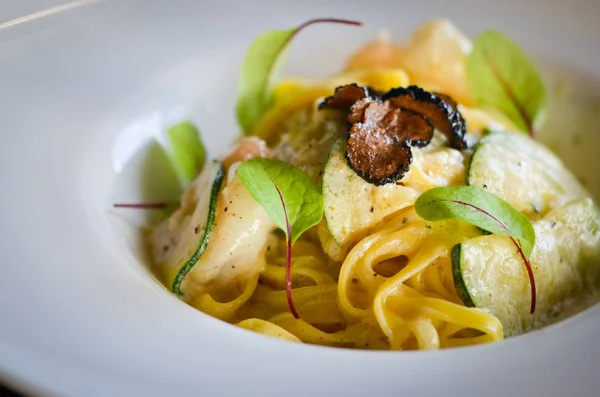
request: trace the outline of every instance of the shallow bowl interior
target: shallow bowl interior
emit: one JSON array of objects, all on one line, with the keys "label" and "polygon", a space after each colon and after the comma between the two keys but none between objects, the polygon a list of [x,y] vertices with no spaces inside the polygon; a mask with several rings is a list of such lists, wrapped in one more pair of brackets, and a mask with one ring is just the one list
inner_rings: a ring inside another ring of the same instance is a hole
[{"label": "shallow bowl interior", "polygon": [[[424,21],[442,15],[472,36],[487,28],[499,28],[520,43],[534,57],[554,95],[548,125],[539,138],[557,152],[599,199],[600,177],[594,167],[600,136],[600,73],[594,68],[600,61],[595,39],[600,33],[593,15],[600,7],[582,0],[577,7],[558,1],[433,1],[323,2],[271,1],[251,2],[175,0],[167,1],[95,1],[35,20],[0,29],[1,136],[0,155],[0,259],[0,373],[9,383],[66,396],[89,395],[89,390],[105,390],[108,395],[171,395],[178,393],[230,394],[260,391],[264,394],[329,395],[374,391],[387,395],[399,391],[433,393],[440,387],[467,392],[485,391],[489,396],[525,392],[585,395],[600,383],[595,371],[600,361],[600,345],[595,343],[600,314],[598,306],[547,329],[491,345],[436,352],[369,352],[296,345],[266,338],[218,321],[183,304],[161,287],[143,266],[134,236],[143,218],[138,214],[117,212],[110,207],[114,201],[131,201],[159,194],[159,172],[147,169],[148,143],[157,132],[174,121],[191,118],[200,127],[211,154],[219,155],[238,134],[233,112],[237,75],[246,47],[264,29],[289,27],[316,16],[335,16],[365,21],[365,27],[316,26],[300,35],[291,47],[284,74],[320,78],[336,71],[351,52],[386,27],[398,41]],[[20,11],[10,8],[10,19],[51,6],[52,2],[33,1]]]}]

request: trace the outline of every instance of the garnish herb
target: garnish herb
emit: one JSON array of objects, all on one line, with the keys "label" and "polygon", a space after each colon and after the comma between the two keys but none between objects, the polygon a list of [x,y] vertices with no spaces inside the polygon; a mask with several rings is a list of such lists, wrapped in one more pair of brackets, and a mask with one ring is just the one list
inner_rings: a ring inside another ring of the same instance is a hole
[{"label": "garnish herb", "polygon": [[[157,147],[160,152],[160,162],[154,157],[155,162],[160,164],[164,161],[164,167],[169,167],[169,170],[173,170],[168,176],[170,189],[164,193],[168,196],[179,196],[181,192],[181,188],[186,186],[192,182],[200,173],[204,166],[206,158],[206,150],[201,140],[198,129],[189,121],[185,121],[171,126],[167,132],[167,144],[163,145],[153,142]],[[114,203],[113,208],[146,209],[162,209],[173,206],[174,207],[179,204],[173,200],[167,201],[138,202],[132,203]]]},{"label": "garnish herb", "polygon": [[474,47],[467,61],[467,77],[470,88],[481,105],[490,106],[497,109],[509,118],[518,128],[527,133],[533,138],[536,131],[544,121],[547,104],[547,97],[544,85],[539,75],[528,58],[516,44],[503,34],[495,31],[487,31],[475,38]]},{"label": "garnish herb", "polygon": [[243,63],[239,83],[236,105],[236,112],[238,120],[245,134],[249,134],[258,121],[269,108],[272,102],[271,83],[271,74],[280,55],[294,36],[304,28],[312,24],[327,22],[361,26],[361,22],[339,19],[325,18],[310,20],[297,27],[286,30],[274,30],[265,32],[256,39],[249,48]]},{"label": "garnish herb", "polygon": [[306,230],[320,222],[323,214],[323,200],[319,189],[316,184],[305,172],[290,164],[276,159],[255,158],[241,164],[237,170],[238,175],[255,200],[262,206],[275,224],[286,234],[286,294],[290,311],[295,318],[299,317],[293,303],[291,292],[291,267],[292,247],[295,242]]},{"label": "garnish herb", "polygon": [[201,171],[204,165],[206,157],[206,150],[200,138],[199,131],[191,122],[187,121],[173,125],[168,131],[168,135],[173,162],[181,177],[186,185],[190,183]]},{"label": "garnish herb", "polygon": [[415,210],[420,217],[429,221],[438,221],[450,219],[457,219],[467,222],[488,232],[508,236],[514,244],[526,267],[530,281],[532,297],[531,302],[531,313],[535,312],[536,298],[536,290],[534,277],[529,258],[535,243],[535,232],[533,226],[527,217],[512,207],[509,203],[494,195],[481,189],[470,186],[456,186],[452,187],[440,187],[429,190],[419,197],[415,203]]}]

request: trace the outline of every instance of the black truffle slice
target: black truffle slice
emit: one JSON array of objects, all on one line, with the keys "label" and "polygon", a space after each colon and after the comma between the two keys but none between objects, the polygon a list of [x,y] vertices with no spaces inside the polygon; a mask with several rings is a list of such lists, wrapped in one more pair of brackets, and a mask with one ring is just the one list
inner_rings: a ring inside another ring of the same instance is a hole
[{"label": "black truffle slice", "polygon": [[434,128],[424,117],[417,113],[397,108],[386,102],[382,103],[369,98],[364,98],[354,104],[348,116],[348,121],[350,125],[347,155],[349,166],[364,180],[375,185],[382,185],[396,181],[402,178],[408,170],[412,161],[411,144],[426,145],[432,138]]},{"label": "black truffle slice", "polygon": [[416,112],[422,115],[426,118],[440,131],[445,134],[451,147],[461,150],[467,147],[464,137],[466,132],[466,124],[457,108],[456,102],[446,95],[429,92],[417,86],[410,86],[406,88],[396,88],[391,90],[382,97],[383,101],[389,101],[395,106]]},{"label": "black truffle slice", "polygon": [[379,98],[382,94],[381,92],[369,87],[364,87],[354,83],[338,87],[335,90],[334,95],[326,98],[319,104],[318,109],[331,109],[342,110],[348,112],[354,103],[365,98]]}]

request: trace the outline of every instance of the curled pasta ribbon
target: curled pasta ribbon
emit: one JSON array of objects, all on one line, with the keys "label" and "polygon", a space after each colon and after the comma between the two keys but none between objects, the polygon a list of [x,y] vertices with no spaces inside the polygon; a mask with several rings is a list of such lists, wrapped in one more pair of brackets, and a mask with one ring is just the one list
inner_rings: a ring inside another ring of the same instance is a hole
[{"label": "curled pasta ribbon", "polygon": [[[476,310],[464,307],[456,295],[448,276],[451,272],[449,258],[450,249],[457,243],[478,233],[473,227],[452,223],[433,225],[420,219],[413,219],[405,225],[396,230],[385,229],[368,237],[355,246],[342,266],[339,282],[339,292],[340,308],[354,321],[374,317],[389,340],[391,349],[402,349],[413,344],[418,349],[434,349],[446,344],[469,343],[487,339],[494,340],[502,337],[502,330],[499,321],[495,317]],[[375,266],[386,260],[405,255],[410,261],[392,277],[383,277],[375,272]],[[488,336],[471,340],[454,341],[452,336],[463,329],[475,330]],[[451,334],[440,335],[439,331],[448,323],[461,325]],[[363,295],[362,306],[358,307],[354,295]],[[362,291],[351,292],[352,284],[360,284]],[[402,305],[393,304],[403,298]],[[444,315],[443,309],[454,315]],[[454,233],[447,233],[450,228]]]},{"label": "curled pasta ribbon", "polygon": [[420,349],[427,350],[436,349],[440,347],[440,340],[438,332],[431,319],[426,317],[418,317],[413,320],[407,322],[407,325],[410,330],[415,336]]},{"label": "curled pasta ribbon", "polygon": [[369,321],[363,321],[350,324],[343,329],[332,332],[326,332],[302,319],[296,319],[289,313],[282,313],[270,319],[272,323],[276,324],[289,332],[305,343],[342,347],[377,349],[389,349],[389,345],[385,336],[381,332],[377,324]]},{"label": "curled pasta ribbon", "polygon": [[[305,321],[311,324],[346,324],[346,319],[338,309],[337,298],[337,284],[328,284],[295,288],[292,290],[292,294],[296,308],[301,318]],[[267,319],[281,313],[286,313],[289,311],[287,303],[286,294],[284,290],[274,290],[269,287],[261,285],[256,291],[253,297],[244,307],[240,309],[240,316],[244,318],[253,317]]]},{"label": "curled pasta ribbon", "polygon": [[[389,337],[392,348],[401,349],[410,334],[406,333],[408,325],[402,316],[396,316],[388,310],[387,299],[392,295],[400,293],[402,287],[409,288],[404,286],[404,282],[427,267],[431,263],[449,249],[444,245],[434,243],[423,246],[405,268],[385,282],[379,289],[374,299],[373,308],[377,319],[383,331]],[[424,324],[420,323],[419,326],[424,328]],[[413,323],[413,331],[415,329]]]},{"label": "curled pasta ribbon", "polygon": [[343,347],[347,347],[352,344],[347,340],[343,331],[329,333],[322,331],[301,319],[295,319],[291,313],[282,313],[270,319],[271,322],[281,327],[297,337],[303,342],[307,343]]},{"label": "curled pasta ribbon", "polygon": [[303,343],[297,337],[289,332],[283,328],[271,322],[262,319],[250,318],[242,321],[236,324],[238,326],[242,328],[262,334],[268,336],[274,337],[280,339],[289,341]]},{"label": "curled pasta ribbon", "polygon": [[199,295],[192,304],[193,306],[206,313],[222,320],[231,322],[235,320],[239,308],[247,302],[252,296],[258,284],[258,274],[247,281],[244,286],[242,292],[239,296],[232,300],[224,302],[219,302],[212,297],[210,293],[204,293]]},{"label": "curled pasta ribbon", "polygon": [[431,329],[412,329],[422,349],[426,349],[483,343],[503,339],[502,325],[496,317],[479,310],[462,306],[442,299],[425,297],[415,297],[409,298],[402,296],[391,296],[386,303],[389,310],[407,318],[415,318],[408,322],[412,323],[418,319],[437,320],[449,323],[455,324],[459,330],[469,329],[478,331],[484,335],[464,338],[457,337],[452,339],[452,335],[441,334],[436,330],[437,341],[431,337]]},{"label": "curled pasta ribbon", "polygon": [[342,265],[338,282],[340,307],[346,315],[353,319],[360,319],[368,316],[370,312],[370,307],[358,307],[352,300],[356,288],[352,288],[352,284],[359,284],[363,295],[374,296],[377,289],[386,279],[372,270],[376,264],[384,260],[410,253],[417,249],[421,240],[431,232],[425,227],[426,223],[417,217],[412,208],[406,212],[400,212],[390,224],[379,232],[372,234],[361,241],[353,248]]},{"label": "curled pasta ribbon", "polygon": [[375,298],[374,307],[375,315],[382,329],[389,339],[393,349],[400,349],[404,347],[410,334],[414,335],[420,349],[432,349],[439,348],[444,344],[462,343],[467,344],[482,339],[459,341],[450,341],[451,334],[445,333],[442,341],[433,321],[438,324],[449,323],[458,325],[453,334],[463,329],[471,329],[476,330],[486,335],[485,340],[497,340],[503,337],[502,326],[497,318],[484,312],[442,299],[425,296],[404,284],[408,279],[421,273],[438,258],[447,255],[451,245],[433,243],[423,246],[417,254],[404,269],[384,283],[380,288]]},{"label": "curled pasta ribbon", "polygon": [[408,257],[418,248],[419,244],[425,237],[431,233],[431,229],[426,228],[426,222],[422,221],[418,221],[399,231],[387,234],[384,238],[373,244],[355,268],[359,280],[368,290],[374,292],[382,283],[384,279],[373,270],[375,265],[384,261],[398,256],[399,252]]}]

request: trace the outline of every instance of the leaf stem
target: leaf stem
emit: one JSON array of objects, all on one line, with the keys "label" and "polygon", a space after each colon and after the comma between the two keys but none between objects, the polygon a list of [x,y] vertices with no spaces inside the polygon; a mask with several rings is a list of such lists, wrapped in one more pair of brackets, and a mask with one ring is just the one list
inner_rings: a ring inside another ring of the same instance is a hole
[{"label": "leaf stem", "polygon": [[272,181],[281,201],[282,207],[284,212],[284,216],[286,224],[286,296],[289,308],[294,318],[299,319],[299,316],[296,310],[293,302],[292,293],[291,266],[292,251],[292,247],[291,224],[290,224],[284,199],[282,194],[278,186]]},{"label": "leaf stem", "polygon": [[498,66],[494,61],[492,57],[484,49],[483,53],[486,60],[490,66],[491,71],[498,80],[503,90],[508,97],[513,103],[519,114],[526,126],[529,134],[530,138],[535,139],[535,134],[533,126],[533,122],[527,113],[524,107],[521,103],[510,85],[504,78]]},{"label": "leaf stem", "polygon": [[166,202],[148,202],[144,203],[114,203],[113,206],[115,208],[120,208],[141,209],[161,209],[166,207],[170,204]]},{"label": "leaf stem", "polygon": [[312,19],[298,26],[293,34],[297,34],[300,31],[306,27],[316,23],[338,23],[357,26],[362,26],[362,22],[358,21],[350,20],[335,18],[315,18],[317,19]]},{"label": "leaf stem", "polygon": [[533,314],[535,312],[537,291],[533,272],[530,261],[525,256],[520,243],[518,243],[512,236],[510,238],[516,247],[525,265],[528,275],[530,283],[531,293],[531,299],[530,314]]},{"label": "leaf stem", "polygon": [[288,235],[286,239],[286,243],[287,247],[286,248],[286,296],[288,304],[290,311],[294,317],[294,318],[299,319],[299,316],[296,310],[293,302],[292,293],[291,267],[292,249],[292,241],[290,236]]},{"label": "leaf stem", "polygon": [[[362,22],[358,21],[342,19],[334,18],[315,18],[317,19],[312,19],[305,22],[298,26],[293,32],[287,39],[281,49],[282,51],[286,47],[289,42],[301,31],[305,28],[311,25],[319,23],[337,23],[356,26],[362,26]],[[271,70],[276,60],[275,58],[269,67],[269,70]]]}]

